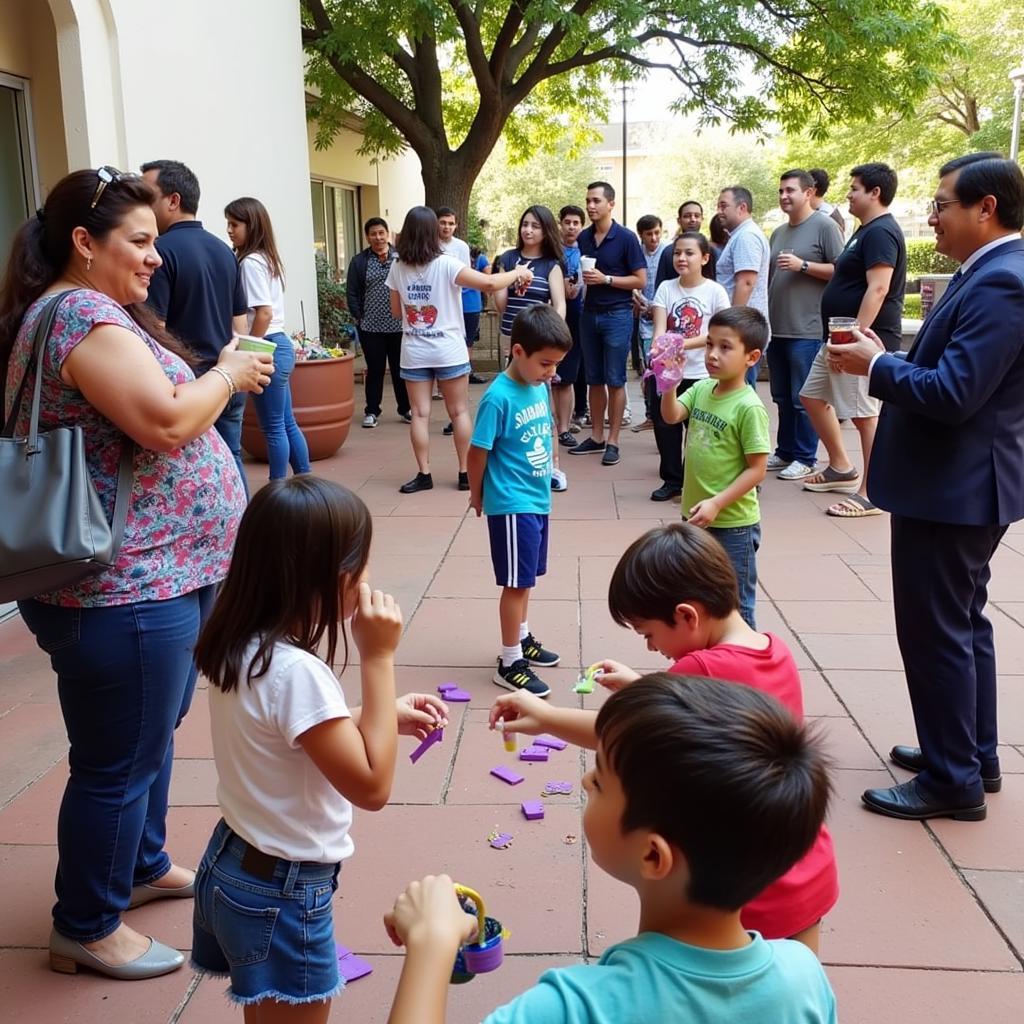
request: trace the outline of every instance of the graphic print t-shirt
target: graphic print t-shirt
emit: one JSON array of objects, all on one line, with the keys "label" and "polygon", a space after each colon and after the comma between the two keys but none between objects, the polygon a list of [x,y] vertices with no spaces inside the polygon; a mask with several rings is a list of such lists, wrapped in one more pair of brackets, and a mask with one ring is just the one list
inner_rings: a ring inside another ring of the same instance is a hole
[{"label": "graphic print t-shirt", "polygon": [[387,278],[387,286],[398,293],[402,303],[402,324],[401,367],[406,368],[440,368],[466,363],[466,345],[460,286],[454,281],[465,265],[453,256],[443,253],[425,266],[411,266],[397,259],[392,265]]},{"label": "graphic print t-shirt", "polygon": [[[728,296],[723,286],[714,281],[706,280],[692,288],[683,287],[676,278],[662,282],[656,291],[652,305],[666,309],[667,319],[666,332],[679,334],[687,338],[694,338],[706,333],[708,320],[717,312],[729,306]],[[687,350],[683,374],[684,379],[702,379],[708,377],[704,349]]]},{"label": "graphic print t-shirt", "polygon": [[502,372],[489,386],[479,404],[471,444],[489,452],[484,481],[483,510],[486,515],[505,515],[519,513],[549,514],[551,507],[552,426],[547,386],[521,384]]},{"label": "graphic print t-shirt", "polygon": [[526,258],[516,249],[505,251],[498,259],[497,263],[499,272],[511,271],[518,265],[526,265],[533,273],[533,279],[521,295],[514,286],[507,288],[507,303],[502,315],[500,330],[502,335],[511,336],[513,323],[518,313],[532,305],[551,303],[551,295],[549,277],[552,270],[556,265],[556,261],[549,257]]}]

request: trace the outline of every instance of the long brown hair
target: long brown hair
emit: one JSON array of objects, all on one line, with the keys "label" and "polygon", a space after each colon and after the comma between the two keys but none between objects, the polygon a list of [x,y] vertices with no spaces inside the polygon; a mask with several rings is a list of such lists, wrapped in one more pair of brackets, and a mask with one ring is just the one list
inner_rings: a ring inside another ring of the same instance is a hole
[{"label": "long brown hair", "polygon": [[239,262],[252,253],[261,253],[266,260],[272,276],[284,281],[284,268],[276,244],[269,214],[262,202],[252,197],[241,197],[227,204],[224,211],[225,217],[240,222],[246,226],[246,239],[243,245],[234,250]]},{"label": "long brown hair", "polygon": [[521,250],[523,245],[521,231],[523,223],[527,215],[531,215],[540,223],[542,230],[542,237],[541,248],[542,256],[554,259],[561,265],[564,258],[564,250],[559,229],[552,213],[548,208],[542,205],[531,205],[522,214],[518,225],[516,247],[517,251]]},{"label": "long brown hair", "polygon": [[[333,665],[343,607],[342,592],[360,578],[368,560],[372,536],[372,520],[363,500],[341,485],[306,473],[270,482],[254,496],[242,518],[229,571],[213,610],[195,648],[195,663],[211,684],[229,693],[244,681],[250,685],[268,670],[276,642],[285,641],[314,655],[326,634],[327,644],[322,660]],[[255,639],[259,643],[250,663],[242,662],[247,646]],[[345,667],[348,661],[348,639],[343,623],[341,627]]]},{"label": "long brown hair", "polygon": [[[120,225],[129,212],[140,207],[151,207],[156,194],[146,181],[135,175],[124,175],[106,185],[97,203],[92,205],[100,180],[96,170],[80,170],[68,174],[53,187],[41,209],[21,225],[13,240],[0,290],[0,383],[5,378],[14,343],[26,311],[67,269],[73,257],[72,233],[76,227],[84,227],[92,238],[101,241]],[[195,358],[183,344],[160,326],[151,310],[142,303],[123,307],[138,325],[163,346],[192,364]]]},{"label": "long brown hair", "polygon": [[430,263],[442,253],[437,216],[431,208],[423,206],[414,206],[407,213],[396,244],[400,262],[413,266],[422,266]]}]

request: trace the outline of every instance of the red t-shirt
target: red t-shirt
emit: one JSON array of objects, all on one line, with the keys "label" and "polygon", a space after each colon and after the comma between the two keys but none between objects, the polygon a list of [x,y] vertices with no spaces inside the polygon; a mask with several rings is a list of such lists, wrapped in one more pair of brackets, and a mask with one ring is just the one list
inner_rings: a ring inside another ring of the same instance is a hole
[{"label": "red t-shirt", "polygon": [[[824,825],[809,851],[784,875],[743,908],[742,921],[745,928],[756,930],[768,939],[787,938],[811,926],[825,915],[835,904],[839,893],[835,854],[830,834]],[[769,641],[768,647],[761,651],[730,644],[723,644],[683,656],[669,670],[677,674],[700,675],[750,686],[774,697],[793,712],[799,720],[803,719],[802,685],[795,661],[783,641],[771,634],[767,634]]]}]

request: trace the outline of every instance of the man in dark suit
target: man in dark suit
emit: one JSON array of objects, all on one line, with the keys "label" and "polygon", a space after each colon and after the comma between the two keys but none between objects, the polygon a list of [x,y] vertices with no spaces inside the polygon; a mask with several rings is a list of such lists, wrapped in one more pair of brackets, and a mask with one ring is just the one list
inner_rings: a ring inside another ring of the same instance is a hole
[{"label": "man in dark suit", "polygon": [[891,552],[895,621],[920,747],[896,746],[889,754],[893,762],[918,773],[911,782],[862,794],[867,809],[893,817],[916,820],[943,816],[976,822],[986,816],[985,792],[997,792],[1002,782],[997,754],[996,669],[992,626],[984,616],[991,559],[1009,523],[1024,518],[1024,240],[1024,177],[1018,165],[992,152],[959,157],[942,167],[929,221],[935,233],[937,250],[962,263],[944,295],[933,308],[905,359],[884,352],[869,330],[850,345],[827,345],[831,369],[869,376],[871,395],[884,400],[867,484],[871,501],[891,512]]}]

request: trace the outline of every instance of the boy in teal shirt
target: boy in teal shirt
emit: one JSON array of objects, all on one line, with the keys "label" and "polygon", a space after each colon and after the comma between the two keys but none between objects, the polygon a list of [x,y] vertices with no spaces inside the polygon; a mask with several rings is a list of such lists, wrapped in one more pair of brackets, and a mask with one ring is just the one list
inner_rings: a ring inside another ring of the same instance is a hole
[{"label": "boy in teal shirt", "polygon": [[[705,678],[654,673],[611,695],[598,713],[595,767],[585,775],[584,829],[595,864],[636,889],[640,898],[639,936],[608,948],[596,964],[547,970],[535,986],[488,1016],[484,1024],[647,1024],[664,1021],[715,1023],[836,1024],[835,999],[820,963],[802,942],[766,939],[742,928],[739,908],[787,870],[812,844],[824,819],[831,789],[822,745],[777,701],[753,688]],[[471,941],[477,926],[458,904],[450,877],[439,876],[412,883],[384,920],[392,941],[406,947],[406,956],[389,1024],[440,1024],[444,1019],[449,978],[458,944]]]},{"label": "boy in teal shirt", "polygon": [[768,413],[755,391],[745,383],[746,369],[757,365],[770,333],[762,313],[748,306],[732,306],[715,314],[709,321],[705,360],[709,376],[677,397],[674,388],[661,395],[661,412],[666,424],[688,421],[682,497],[682,516],[693,525],[708,528],[729,554],[738,578],[741,616],[755,630],[756,560],[761,534],[757,486],[765,477],[770,446]]},{"label": "boy in teal shirt", "polygon": [[522,310],[512,323],[510,361],[506,370],[492,381],[478,407],[467,465],[470,485],[470,506],[477,514],[486,513],[494,575],[502,591],[499,605],[501,648],[493,681],[501,687],[546,697],[551,691],[530,666],[555,666],[560,656],[543,648],[530,631],[527,619],[529,596],[537,577],[546,573],[552,468],[552,420],[548,384],[573,342],[564,319],[549,305],[534,305]]}]

